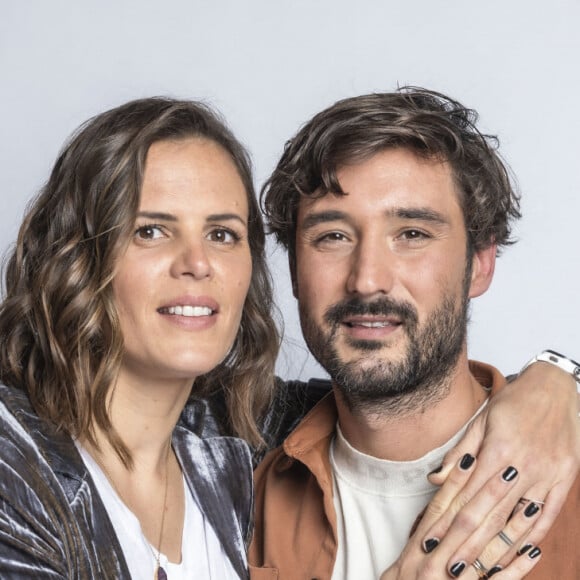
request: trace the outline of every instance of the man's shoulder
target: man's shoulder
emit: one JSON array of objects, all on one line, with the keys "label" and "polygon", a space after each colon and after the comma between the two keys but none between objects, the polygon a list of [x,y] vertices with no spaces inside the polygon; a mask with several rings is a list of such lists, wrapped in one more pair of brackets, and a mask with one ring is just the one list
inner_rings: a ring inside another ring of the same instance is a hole
[{"label": "man's shoulder", "polygon": [[504,386],[506,382],[506,379],[500,371],[495,367],[488,363],[470,359],[469,362],[469,370],[478,383],[485,388],[494,392]]},{"label": "man's shoulder", "polygon": [[253,570],[264,567],[270,574],[274,568],[282,575],[296,576],[297,568],[308,572],[304,577],[328,577],[327,571],[332,569],[334,547],[321,560],[320,553],[331,529],[325,507],[328,503],[323,498],[332,496],[332,480],[329,456],[329,450],[336,426],[336,407],[333,396],[326,389],[318,394],[323,397],[298,423],[283,444],[269,452],[255,471],[255,531],[249,554],[249,562]]},{"label": "man's shoulder", "polygon": [[331,392],[326,392],[308,413],[297,422],[284,441],[280,445],[268,452],[263,460],[256,470],[255,475],[257,482],[268,477],[268,472],[275,473],[275,477],[284,478],[303,477],[310,473],[317,476],[328,471],[328,451],[336,429],[337,413],[335,401]]},{"label": "man's shoulder", "polygon": [[331,382],[326,379],[312,378],[306,382],[297,380],[283,380],[277,377],[275,397],[264,420],[264,432],[270,448],[280,445],[306,415],[331,389]]}]

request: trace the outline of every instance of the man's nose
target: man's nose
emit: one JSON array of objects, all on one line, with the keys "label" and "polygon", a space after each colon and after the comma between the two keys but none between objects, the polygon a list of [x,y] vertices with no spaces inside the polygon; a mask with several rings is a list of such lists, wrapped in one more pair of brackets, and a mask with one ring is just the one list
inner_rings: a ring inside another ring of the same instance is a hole
[{"label": "man's nose", "polygon": [[380,244],[377,239],[360,239],[355,252],[352,255],[352,261],[346,289],[350,293],[368,296],[379,293],[385,294],[391,291],[394,279],[394,262],[392,254],[384,240]]}]

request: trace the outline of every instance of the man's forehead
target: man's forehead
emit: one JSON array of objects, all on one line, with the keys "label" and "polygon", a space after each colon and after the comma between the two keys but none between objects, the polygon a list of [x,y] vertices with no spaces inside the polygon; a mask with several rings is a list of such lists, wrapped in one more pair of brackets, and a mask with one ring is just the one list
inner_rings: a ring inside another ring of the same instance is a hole
[{"label": "man's forehead", "polygon": [[361,204],[390,202],[404,207],[416,205],[424,206],[426,200],[436,203],[444,199],[453,199],[461,204],[459,189],[454,170],[450,163],[438,157],[427,157],[405,148],[391,148],[379,151],[365,159],[343,164],[334,172],[334,180],[339,186],[339,191],[328,190],[325,186],[321,186],[309,196],[301,196],[298,201],[299,213],[309,212],[314,208],[337,208]]}]

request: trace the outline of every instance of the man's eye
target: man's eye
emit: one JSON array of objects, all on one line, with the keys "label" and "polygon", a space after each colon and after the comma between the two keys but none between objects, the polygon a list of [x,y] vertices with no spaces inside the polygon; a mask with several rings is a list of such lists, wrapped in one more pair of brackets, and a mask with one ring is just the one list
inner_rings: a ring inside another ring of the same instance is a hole
[{"label": "man's eye", "polygon": [[346,240],[346,236],[340,232],[329,232],[316,237],[315,242],[316,244],[327,243],[340,242]]},{"label": "man's eye", "polygon": [[141,226],[136,229],[135,234],[136,237],[143,240],[150,240],[162,238],[164,234],[161,227],[156,225],[149,224],[147,225]]},{"label": "man's eye", "polygon": [[422,231],[415,229],[405,230],[401,235],[401,239],[402,238],[409,241],[420,240],[426,239],[430,237],[429,235]]}]

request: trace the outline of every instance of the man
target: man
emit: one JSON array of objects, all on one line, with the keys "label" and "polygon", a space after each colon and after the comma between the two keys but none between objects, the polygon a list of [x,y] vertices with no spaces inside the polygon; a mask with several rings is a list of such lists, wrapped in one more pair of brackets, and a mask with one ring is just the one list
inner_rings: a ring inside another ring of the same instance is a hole
[{"label": "man", "polygon": [[[443,95],[419,89],[403,89],[395,93],[362,96],[340,102],[314,117],[289,144],[265,189],[265,209],[277,239],[288,248],[294,294],[298,300],[302,328],[309,348],[332,378],[332,393],[313,409],[280,448],[270,453],[256,472],[256,531],[250,553],[250,564],[278,578],[377,578],[388,568],[383,578],[431,578],[450,577],[481,578],[500,573],[518,551],[522,554],[502,574],[507,578],[520,577],[533,568],[529,578],[580,578],[576,523],[580,503],[579,488],[576,482],[559,519],[545,541],[543,558],[536,567],[541,550],[525,542],[546,498],[528,498],[481,555],[472,552],[478,534],[489,533],[493,523],[486,520],[468,541],[431,534],[438,509],[428,509],[421,523],[417,518],[437,490],[426,478],[486,404],[488,394],[502,387],[504,379],[493,367],[468,363],[466,341],[469,300],[484,293],[492,280],[497,250],[511,243],[511,221],[519,217],[519,201],[492,139],[481,134],[475,126],[476,114]],[[498,464],[498,473],[486,485],[491,496],[511,507],[510,490],[518,476],[518,467]],[[473,467],[475,452],[464,456],[439,494],[437,504],[448,505]],[[474,501],[469,513],[481,515],[487,505]]]}]

